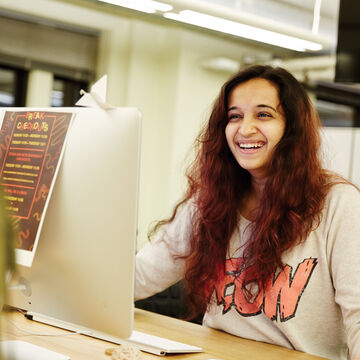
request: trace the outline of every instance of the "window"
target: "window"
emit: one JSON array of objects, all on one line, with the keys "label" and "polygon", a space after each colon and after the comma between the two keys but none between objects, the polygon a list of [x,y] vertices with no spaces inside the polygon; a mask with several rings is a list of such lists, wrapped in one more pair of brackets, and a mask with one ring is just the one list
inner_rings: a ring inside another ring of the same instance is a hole
[{"label": "window", "polygon": [[67,79],[65,78],[55,77],[54,80],[53,89],[51,95],[51,107],[60,107],[75,106],[75,103],[81,98],[80,91],[82,89],[87,91],[88,85],[86,82]]},{"label": "window", "polygon": [[0,107],[20,106],[18,107],[25,106],[25,99],[27,83],[27,77],[28,73],[24,70],[19,69],[11,67],[5,66],[0,65]]}]

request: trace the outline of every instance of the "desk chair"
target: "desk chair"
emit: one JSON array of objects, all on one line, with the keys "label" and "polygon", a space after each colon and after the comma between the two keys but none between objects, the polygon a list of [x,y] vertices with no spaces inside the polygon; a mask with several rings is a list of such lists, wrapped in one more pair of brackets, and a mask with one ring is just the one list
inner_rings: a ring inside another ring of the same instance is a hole
[{"label": "desk chair", "polygon": [[[186,319],[189,312],[186,302],[184,294],[184,286],[182,281],[180,281],[175,284],[171,286],[163,291],[148,298],[141,300],[135,302],[135,307],[145,310],[164,315],[180,319]],[[199,316],[189,321],[199,324],[203,323],[202,322],[202,315]]]}]

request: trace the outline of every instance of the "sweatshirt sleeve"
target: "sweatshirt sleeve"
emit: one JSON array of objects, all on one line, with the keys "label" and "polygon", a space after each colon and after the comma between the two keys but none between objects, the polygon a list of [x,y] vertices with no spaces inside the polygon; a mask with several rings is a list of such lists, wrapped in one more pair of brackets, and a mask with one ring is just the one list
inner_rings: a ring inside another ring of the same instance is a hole
[{"label": "sweatshirt sleeve", "polygon": [[184,275],[185,261],[181,256],[187,255],[193,212],[194,206],[190,201],[179,208],[178,212],[175,218],[172,222],[161,227],[152,241],[147,243],[136,255],[135,280],[135,301],[146,298],[164,290],[168,287],[182,279]]},{"label": "sweatshirt sleeve", "polygon": [[329,226],[328,239],[328,244],[330,244],[330,264],[332,277],[335,290],[335,301],[340,305],[343,317],[351,359],[360,357],[360,193],[356,188],[350,185],[335,185],[333,192],[336,193],[332,197],[329,204],[328,221]]}]

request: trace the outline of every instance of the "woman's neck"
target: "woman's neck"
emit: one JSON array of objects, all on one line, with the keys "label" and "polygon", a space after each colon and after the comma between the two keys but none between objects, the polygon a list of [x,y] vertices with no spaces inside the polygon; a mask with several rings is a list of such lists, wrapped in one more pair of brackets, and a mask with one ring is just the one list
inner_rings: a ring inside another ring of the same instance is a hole
[{"label": "woman's neck", "polygon": [[254,196],[259,199],[261,198],[263,190],[265,186],[266,180],[266,178],[262,177],[261,178],[253,177],[251,179],[251,192],[254,193]]},{"label": "woman's neck", "polygon": [[243,203],[241,209],[241,215],[252,222],[255,218],[255,210],[260,206],[261,202],[262,194],[265,184],[265,179],[258,179],[253,177],[252,180],[251,187],[248,193],[244,196]]}]

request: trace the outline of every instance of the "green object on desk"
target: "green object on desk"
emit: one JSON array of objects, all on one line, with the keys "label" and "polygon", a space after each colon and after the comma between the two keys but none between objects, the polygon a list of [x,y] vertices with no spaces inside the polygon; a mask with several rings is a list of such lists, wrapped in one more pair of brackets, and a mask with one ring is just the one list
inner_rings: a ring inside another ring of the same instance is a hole
[{"label": "green object on desk", "polygon": [[14,227],[6,211],[5,206],[5,201],[2,191],[0,193],[0,312],[5,302],[6,290],[5,282],[6,280],[6,275],[10,270],[14,269],[15,264],[14,251],[14,242],[15,236]]}]

